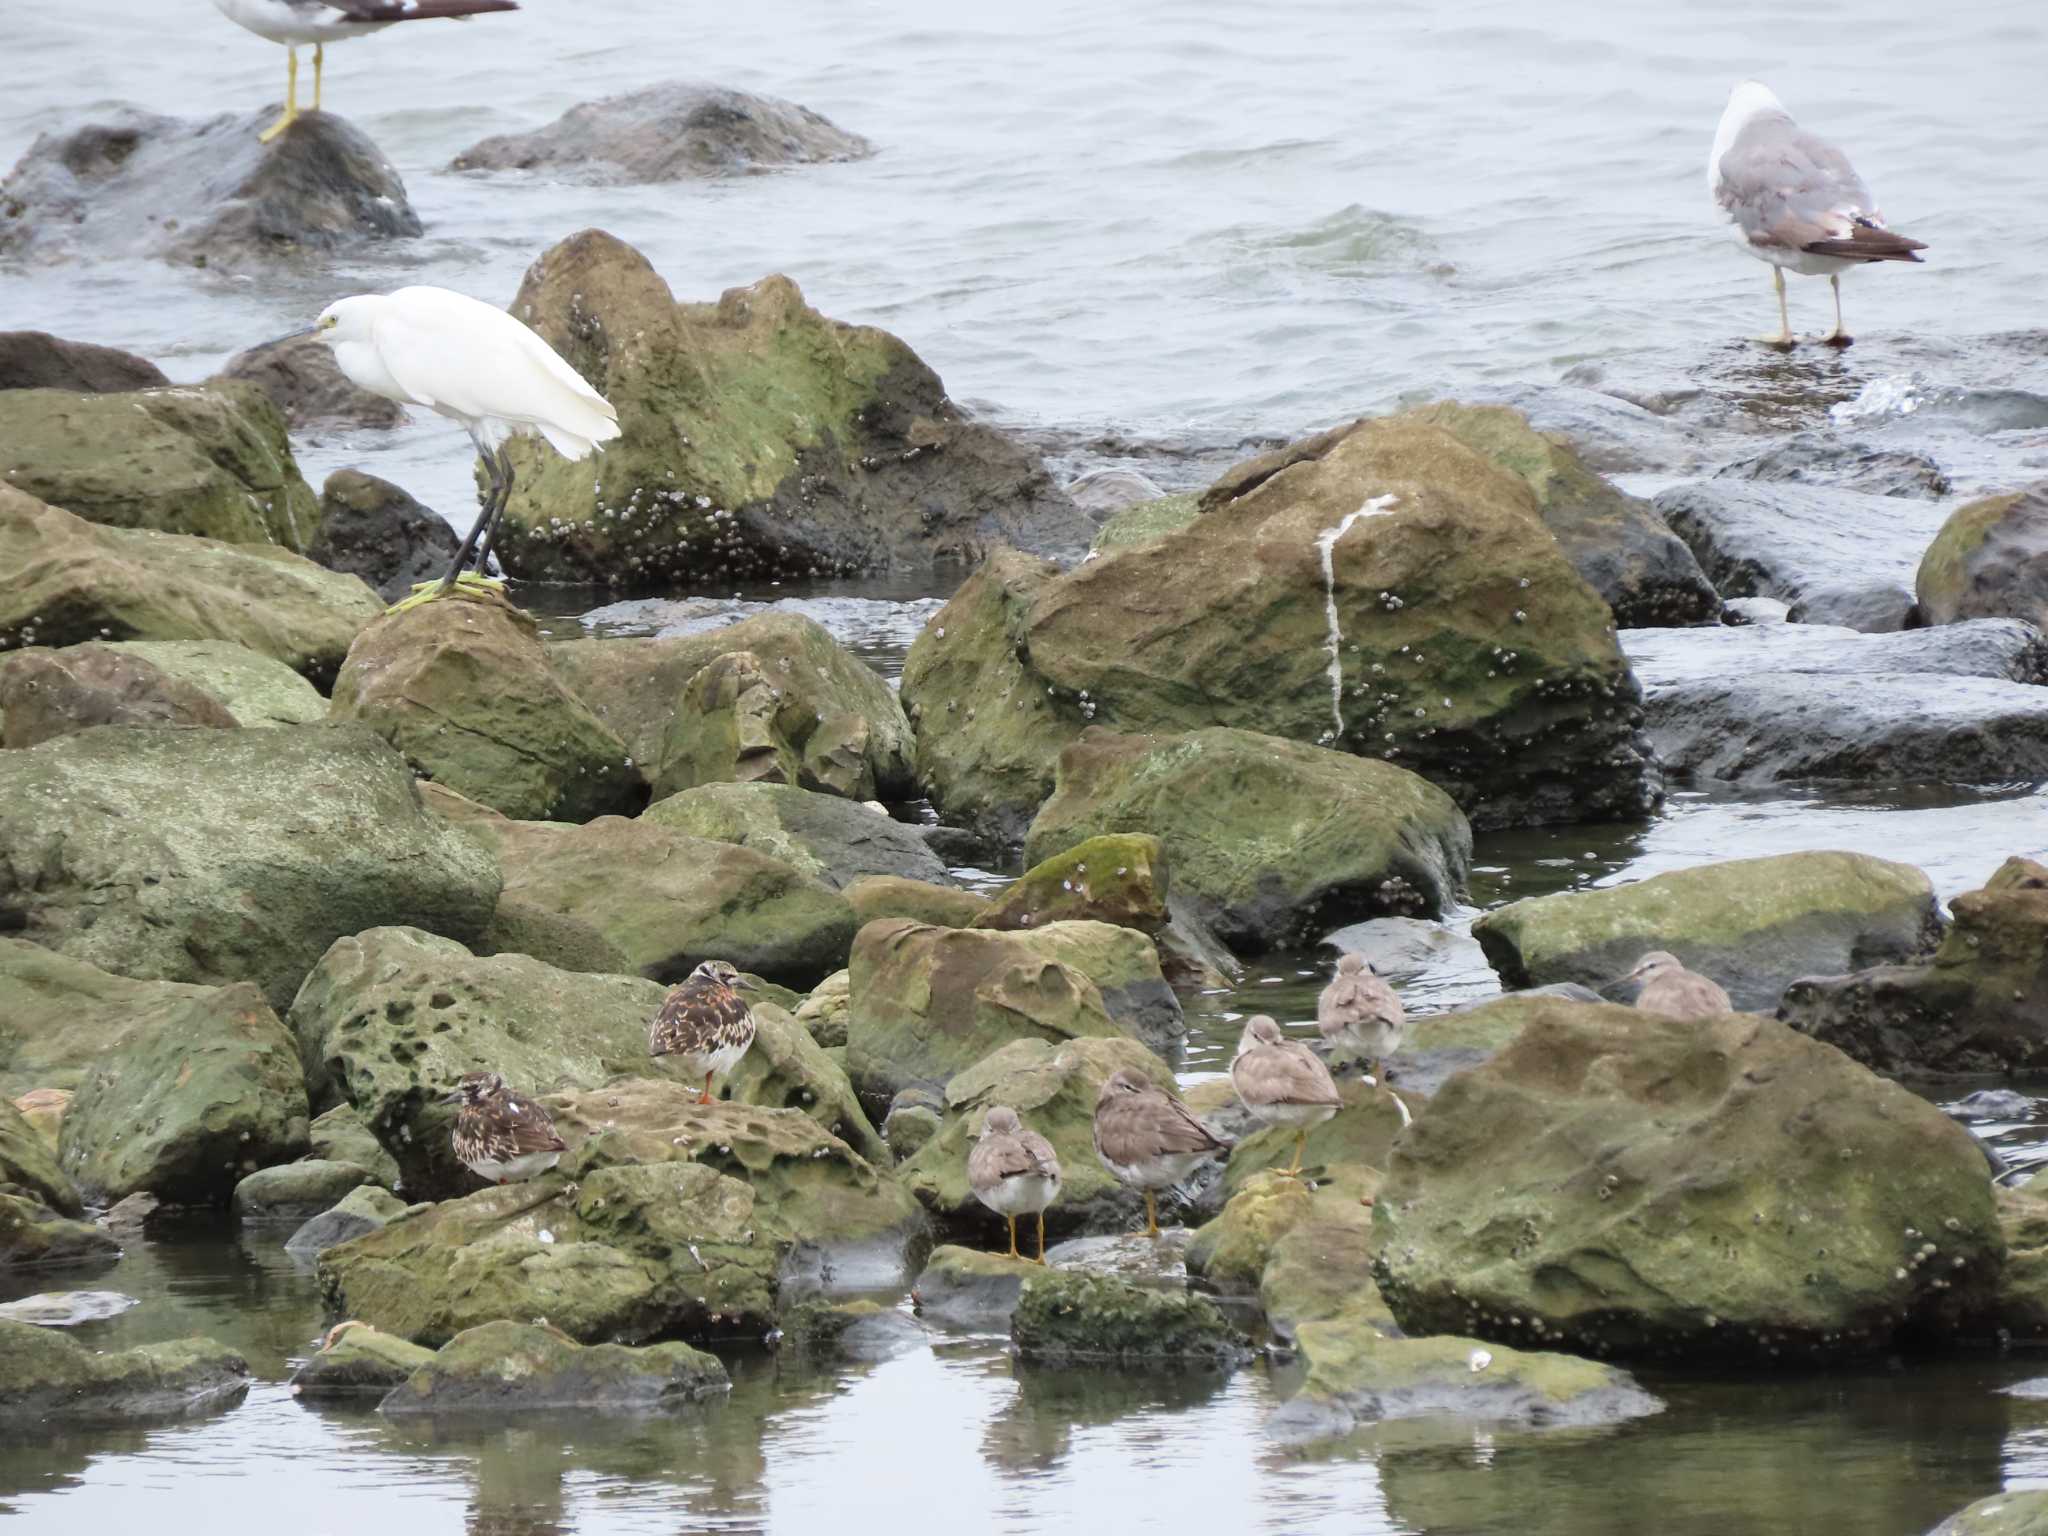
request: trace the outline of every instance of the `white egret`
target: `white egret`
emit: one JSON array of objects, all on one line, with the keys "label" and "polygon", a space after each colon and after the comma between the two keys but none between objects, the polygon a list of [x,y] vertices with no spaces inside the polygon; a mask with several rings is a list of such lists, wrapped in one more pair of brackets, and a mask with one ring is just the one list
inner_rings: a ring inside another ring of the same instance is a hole
[{"label": "white egret", "polygon": [[259,36],[288,47],[288,91],[283,115],[259,136],[266,143],[284,131],[300,115],[296,98],[297,46],[314,46],[314,111],[320,110],[325,43],[366,35],[402,21],[440,18],[463,19],[479,13],[518,10],[517,0],[213,0],[217,8],[230,20]]},{"label": "white egret", "polygon": [[1764,85],[1750,80],[1733,88],[1710,154],[1708,182],[1711,197],[1731,225],[1734,238],[1749,254],[1772,265],[1781,323],[1777,334],[1756,339],[1771,347],[1788,350],[1794,343],[1786,303],[1785,271],[1829,276],[1835,301],[1835,326],[1822,340],[1838,347],[1851,343],[1842,323],[1839,276],[1847,267],[1879,261],[1919,262],[1924,243],[1888,230],[1870,192],[1839,148],[1799,128],[1776,96]]},{"label": "white egret", "polygon": [[620,435],[615,409],[530,328],[502,310],[459,293],[433,286],[410,286],[385,295],[359,295],[332,302],[306,331],[331,348],[341,372],[359,388],[401,403],[420,406],[464,425],[484,463],[488,482],[483,508],[435,595],[453,586],[473,554],[477,573],[482,574],[511,490],[513,473],[503,445],[516,432],[538,433],[563,457],[579,461]]}]

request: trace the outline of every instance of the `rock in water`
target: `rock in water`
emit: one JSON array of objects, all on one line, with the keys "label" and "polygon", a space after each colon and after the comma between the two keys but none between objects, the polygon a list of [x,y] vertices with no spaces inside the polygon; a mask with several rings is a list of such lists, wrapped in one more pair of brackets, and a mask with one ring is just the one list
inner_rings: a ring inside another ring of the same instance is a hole
[{"label": "rock in water", "polygon": [[303,336],[268,342],[234,355],[223,368],[219,378],[250,383],[268,397],[292,430],[318,425],[341,424],[372,428],[392,428],[407,420],[404,406],[356,386],[342,374],[331,348],[313,336]]},{"label": "rock in water", "polygon": [[70,1178],[62,1170],[57,1157],[12,1102],[0,1096],[0,1184],[73,1217],[82,1214],[82,1201]]},{"label": "rock in water", "polygon": [[55,1422],[169,1419],[222,1407],[240,1398],[250,1383],[247,1364],[238,1354],[209,1339],[195,1337],[101,1354],[57,1332],[25,1323],[0,1321],[0,1421],[26,1426]]},{"label": "rock in water", "polygon": [[1773,1010],[1788,983],[1802,975],[1915,957],[1930,952],[1940,937],[1939,911],[1931,883],[1921,870],[1857,853],[1805,852],[1695,866],[1620,886],[1524,899],[1490,911],[1472,926],[1489,962],[1512,988],[1573,981],[1598,989],[1626,974],[1647,950],[1664,949],[1726,988],[1737,1010]]},{"label": "rock in water", "polygon": [[1977,1500],[1940,1523],[1927,1536],[2048,1536],[2048,1491],[2023,1490],[1999,1493]]},{"label": "rock in water", "polygon": [[96,1225],[59,1216],[42,1203],[17,1195],[0,1192],[0,1272],[12,1266],[54,1267],[64,1265],[107,1264],[119,1258],[122,1250],[118,1240]]},{"label": "rock in water", "polygon": [[512,308],[617,408],[623,434],[595,464],[568,462],[516,438],[510,447],[517,478],[497,550],[509,573],[541,580],[590,581],[632,590],[818,573],[868,571],[978,557],[998,544],[1079,554],[1092,530],[1036,457],[992,428],[965,419],[932,371],[899,339],[877,329],[836,324],[808,306],[794,284],[780,275],[727,293],[716,304],[679,304],[640,254],[602,232],[586,231],[549,250],[530,269]]},{"label": "rock in water", "polygon": [[869,141],[792,102],[699,83],[675,81],[574,107],[551,125],[530,133],[499,135],[484,139],[455,157],[450,170],[537,170],[558,178],[609,184],[657,183],[760,171],[786,165],[864,159],[875,153]]},{"label": "rock in water", "polygon": [[129,391],[169,386],[170,381],[152,362],[116,348],[67,340],[39,331],[0,331],[0,389],[50,389],[89,393]]},{"label": "rock in water", "polygon": [[946,868],[915,828],[863,804],[781,783],[705,783],[657,801],[641,819],[679,833],[737,845],[785,861],[805,876],[840,891],[865,876],[892,875],[939,884],[947,879]]},{"label": "rock in water", "polygon": [[1117,732],[1167,734],[1223,725],[1385,759],[1444,788],[1478,827],[1636,815],[1659,798],[1659,779],[1638,736],[1638,690],[1612,634],[1610,609],[1565,560],[1524,479],[1510,475],[1439,427],[1402,417],[1344,427],[1236,467],[1205,494],[1202,514],[1177,532],[1088,562],[1066,574],[1011,554],[987,563],[932,620],[910,650],[901,691],[918,731],[920,770],[945,816],[1010,834],[1050,792],[1059,751],[1091,722]]},{"label": "rock in water", "polygon": [[727,1374],[719,1359],[680,1343],[663,1343],[635,1349],[615,1344],[580,1345],[548,1328],[510,1320],[487,1323],[458,1334],[384,1398],[379,1411],[391,1415],[556,1411],[650,1413],[679,1407],[730,1390]]},{"label": "rock in water", "polygon": [[1934,460],[1924,454],[1908,450],[1878,448],[1862,442],[1843,441],[1834,431],[1801,433],[1777,442],[1763,452],[1717,469],[1715,478],[1806,483],[1883,496],[1935,499],[1947,496],[1952,488],[1948,477]]},{"label": "rock in water", "polygon": [[236,728],[239,722],[216,699],[197,687],[169,675],[144,658],[103,646],[85,645],[54,651],[37,649],[6,658],[0,666],[0,745],[14,750],[99,725]]},{"label": "rock in water", "polygon": [[1774,1021],[1731,1015],[1716,1021],[1673,1021],[1627,1009],[1550,1000],[1490,1062],[1451,1078],[1394,1146],[1377,1206],[1377,1280],[1398,1322],[1410,1334],[1454,1331],[1593,1354],[1773,1358],[1883,1350],[1906,1329],[1937,1336],[1988,1304],[2004,1252],[1982,1153],[1968,1134],[1933,1106]]},{"label": "rock in water", "polygon": [[206,983],[254,980],[274,1007],[288,1006],[300,983],[334,939],[386,921],[409,921],[473,940],[485,931],[501,882],[489,852],[427,811],[401,758],[363,726],[325,724],[256,731],[91,730],[0,756],[0,845],[12,853],[0,866],[0,925],[63,955],[137,978]]},{"label": "rock in water", "polygon": [[339,1326],[319,1350],[294,1372],[289,1383],[297,1395],[308,1397],[351,1397],[374,1392],[381,1399],[434,1359],[434,1352],[356,1321]]},{"label": "rock in water", "polygon": [[406,1202],[376,1186],[364,1185],[351,1191],[330,1208],[312,1217],[297,1228],[284,1243],[285,1251],[298,1259],[312,1259],[326,1249],[380,1228],[407,1211]]},{"label": "rock in water", "polygon": [[1925,622],[1942,625],[1979,617],[2012,617],[2048,630],[2048,483],[2019,492],[1980,499],[1960,508],[1949,518],[1922,559],[1914,586]]},{"label": "rock in water", "polygon": [[1104,1276],[1047,1270],[1025,1282],[1011,1320],[1011,1335],[1020,1357],[1027,1362],[1068,1363],[1098,1361],[1171,1368],[1230,1369],[1248,1355],[1242,1340],[1209,1299],[1186,1293],[1168,1293]]},{"label": "rock in water", "polygon": [[308,558],[330,569],[357,575],[388,603],[406,598],[414,585],[445,576],[461,541],[447,522],[392,483],[348,468],[331,473],[321,492],[321,534],[306,551]]},{"label": "rock in water", "polygon": [[39,261],[148,257],[230,271],[265,269],[301,253],[343,251],[423,232],[397,173],[370,140],[345,120],[322,112],[303,115],[277,142],[262,144],[257,136],[271,119],[271,109],[192,122],[116,106],[99,121],[77,122],[40,135],[0,187],[0,256]]},{"label": "rock in water", "polygon": [[355,1189],[374,1186],[375,1176],[364,1166],[309,1157],[256,1170],[234,1186],[230,1207],[246,1222],[289,1222],[295,1230],[310,1219],[337,1206]]}]

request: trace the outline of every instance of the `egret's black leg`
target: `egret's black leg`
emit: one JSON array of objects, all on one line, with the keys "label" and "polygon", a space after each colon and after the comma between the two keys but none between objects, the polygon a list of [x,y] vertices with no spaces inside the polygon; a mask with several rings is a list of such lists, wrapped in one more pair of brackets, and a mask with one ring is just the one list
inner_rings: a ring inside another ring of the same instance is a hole
[{"label": "egret's black leg", "polygon": [[495,506],[476,552],[474,569],[479,576],[487,574],[487,560],[502,522],[513,483],[513,468],[509,456],[509,444],[500,446],[497,457],[498,487]]},{"label": "egret's black leg", "polygon": [[497,505],[500,480],[497,462],[490,448],[472,436],[485,465],[488,483],[479,515],[459,549],[439,589],[441,593],[447,592],[456,582],[488,528]]}]

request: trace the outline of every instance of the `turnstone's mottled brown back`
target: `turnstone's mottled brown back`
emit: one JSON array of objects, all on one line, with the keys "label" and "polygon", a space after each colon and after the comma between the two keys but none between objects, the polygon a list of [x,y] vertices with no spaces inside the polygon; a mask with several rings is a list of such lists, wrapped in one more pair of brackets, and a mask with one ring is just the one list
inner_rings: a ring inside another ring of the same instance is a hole
[{"label": "turnstone's mottled brown back", "polygon": [[704,1055],[751,1042],[755,1028],[749,1007],[733,984],[739,973],[726,961],[708,961],[698,966],[685,980],[670,990],[650,1027],[649,1048],[652,1055]]},{"label": "turnstone's mottled brown back", "polygon": [[466,1164],[488,1161],[503,1163],[531,1154],[566,1150],[566,1144],[557,1134],[547,1111],[533,1099],[510,1089],[498,1073],[479,1072],[466,1075],[458,1086],[459,1105],[452,1139],[457,1158]]}]

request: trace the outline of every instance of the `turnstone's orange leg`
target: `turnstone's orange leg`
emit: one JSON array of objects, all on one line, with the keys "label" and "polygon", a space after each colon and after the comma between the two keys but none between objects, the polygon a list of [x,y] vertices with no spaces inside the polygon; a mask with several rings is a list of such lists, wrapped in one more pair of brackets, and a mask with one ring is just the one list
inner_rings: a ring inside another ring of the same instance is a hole
[{"label": "turnstone's orange leg", "polygon": [[705,1085],[698,1101],[700,1105],[710,1105],[713,1101],[711,1091],[712,1073],[707,1072],[705,1078]]}]

